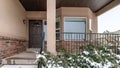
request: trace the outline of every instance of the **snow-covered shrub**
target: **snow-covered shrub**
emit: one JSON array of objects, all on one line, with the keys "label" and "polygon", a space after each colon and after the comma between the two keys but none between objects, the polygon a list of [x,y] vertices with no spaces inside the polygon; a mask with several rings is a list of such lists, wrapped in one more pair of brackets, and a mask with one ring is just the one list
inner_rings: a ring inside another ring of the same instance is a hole
[{"label": "snow-covered shrub", "polygon": [[94,45],[87,45],[83,51],[83,53],[82,51],[80,57],[82,57],[82,58],[85,62],[86,63],[87,62],[88,63],[90,68],[92,67],[93,68],[108,68],[115,67],[119,64],[115,61],[117,60],[115,55],[116,55],[113,51],[112,49],[108,49],[107,46],[99,46],[94,48]]},{"label": "snow-covered shrub", "polygon": [[45,53],[39,54],[39,52],[35,52],[36,54],[36,59],[34,63],[37,63],[38,64],[38,68],[41,68],[46,67],[47,58],[46,57],[44,54]]},{"label": "snow-covered shrub", "polygon": [[[94,45],[90,44],[83,47],[85,48],[80,52],[78,53],[80,54],[72,54],[68,52],[64,51],[66,52],[62,53],[62,55],[60,55],[54,56],[49,54],[45,55],[46,59],[47,59],[45,63],[45,65],[46,67],[44,68],[120,68],[119,63],[120,65],[120,50],[118,49],[117,55],[114,50],[115,49],[110,49],[109,50],[108,45],[99,46],[95,47]],[[40,61],[42,60],[40,59],[39,59]]]}]

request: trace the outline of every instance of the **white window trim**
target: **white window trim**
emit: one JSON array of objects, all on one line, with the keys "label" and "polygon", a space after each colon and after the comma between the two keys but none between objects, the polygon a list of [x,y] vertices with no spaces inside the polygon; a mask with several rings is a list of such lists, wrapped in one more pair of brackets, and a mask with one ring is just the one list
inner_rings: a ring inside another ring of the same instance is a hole
[{"label": "white window trim", "polygon": [[[86,34],[87,24],[86,26],[87,22],[87,17],[63,17],[63,24],[64,24],[66,18],[81,18],[85,19],[85,32]],[[64,38],[64,41],[72,41],[70,40],[65,40]],[[77,41],[84,41],[82,40],[74,40]],[[63,27],[64,27],[65,26],[63,26]],[[64,31],[63,30],[63,32],[64,32]]]},{"label": "white window trim", "polygon": [[63,18],[65,22],[65,18],[81,18],[85,19],[86,23],[87,21],[87,17],[66,17],[68,16],[64,17]]}]

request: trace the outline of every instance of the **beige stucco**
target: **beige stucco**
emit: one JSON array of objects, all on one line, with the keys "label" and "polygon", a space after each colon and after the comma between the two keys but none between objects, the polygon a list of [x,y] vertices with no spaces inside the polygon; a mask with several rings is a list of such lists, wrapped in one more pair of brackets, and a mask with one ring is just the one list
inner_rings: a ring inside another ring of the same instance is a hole
[{"label": "beige stucco", "polygon": [[47,0],[47,51],[48,51],[53,54],[55,55],[56,53],[56,29],[55,24],[56,26],[55,22],[56,24],[56,0]]},{"label": "beige stucco", "polygon": [[[26,16],[28,20],[47,20],[47,12],[45,11],[26,11]],[[56,10],[56,17],[60,17],[61,16],[61,12],[60,8]]]},{"label": "beige stucco", "polygon": [[61,27],[62,29],[60,30],[64,31],[64,24],[63,26],[64,21],[64,17],[82,17],[86,18],[86,32],[87,32],[91,31],[89,29],[89,19],[92,19],[92,29],[95,34],[97,31],[97,26],[98,28],[97,21],[97,17],[89,8],[83,7],[64,7],[57,9],[60,11],[56,13],[58,13],[57,16],[58,14],[61,18]]},{"label": "beige stucco", "polygon": [[47,14],[46,11],[27,11],[26,13],[27,19],[42,20],[43,20],[47,18]]},{"label": "beige stucco", "polygon": [[[27,39],[28,35],[27,37],[27,26],[26,28],[27,25],[23,23],[24,22],[22,21],[26,19],[25,14],[26,11],[25,10],[20,3],[19,0],[0,0],[0,35],[5,36],[11,37],[14,38],[23,39]],[[27,21],[24,21],[25,22]]]}]

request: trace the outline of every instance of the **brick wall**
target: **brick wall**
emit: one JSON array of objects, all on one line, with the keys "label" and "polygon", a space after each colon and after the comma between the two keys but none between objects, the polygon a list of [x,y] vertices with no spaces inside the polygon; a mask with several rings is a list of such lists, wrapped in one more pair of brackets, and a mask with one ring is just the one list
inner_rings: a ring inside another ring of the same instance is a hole
[{"label": "brick wall", "polygon": [[8,57],[21,52],[25,51],[27,47],[27,41],[23,40],[16,39],[8,37],[0,36],[0,62],[1,64],[1,59],[6,58],[4,57]]}]

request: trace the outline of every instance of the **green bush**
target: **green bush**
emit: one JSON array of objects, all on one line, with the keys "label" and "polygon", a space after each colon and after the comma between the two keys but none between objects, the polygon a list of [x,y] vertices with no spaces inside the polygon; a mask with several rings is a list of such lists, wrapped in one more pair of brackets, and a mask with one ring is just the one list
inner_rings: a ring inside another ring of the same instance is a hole
[{"label": "green bush", "polygon": [[102,67],[109,68],[118,68],[120,63],[120,57],[119,57],[120,55],[116,55],[118,54],[114,53],[114,50],[106,48],[108,47],[106,46],[99,46],[94,48],[94,45],[90,44],[90,45],[85,46],[83,51],[79,52],[80,53],[75,55],[70,53],[69,53],[65,51],[64,51],[63,55],[59,55],[55,56],[49,54],[45,55],[47,59],[47,60],[46,64],[43,65],[46,65],[46,68],[49,67],[47,68],[52,67],[50,68],[54,67],[59,68],[59,67],[66,68],[104,68]]}]

